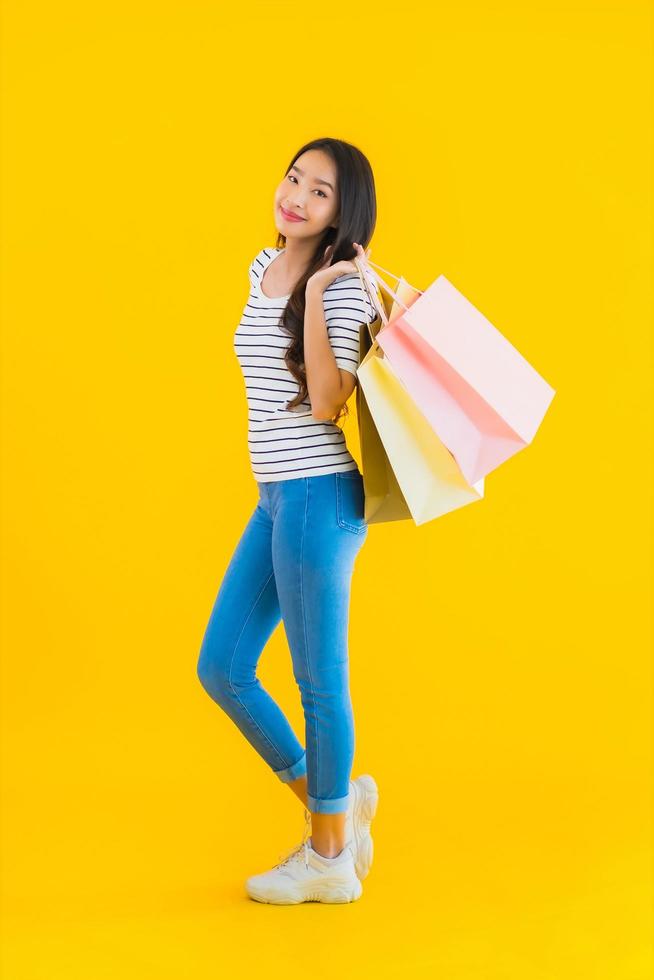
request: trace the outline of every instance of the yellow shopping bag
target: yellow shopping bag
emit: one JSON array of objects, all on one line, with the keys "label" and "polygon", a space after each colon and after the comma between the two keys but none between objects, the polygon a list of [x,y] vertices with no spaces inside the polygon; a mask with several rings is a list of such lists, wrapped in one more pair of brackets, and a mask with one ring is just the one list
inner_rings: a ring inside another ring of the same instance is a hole
[{"label": "yellow shopping bag", "polygon": [[[359,381],[356,390],[356,404],[365,499],[364,516],[368,523],[384,522],[411,518],[411,514],[395,476],[383,444],[379,436]],[[382,321],[376,320],[372,325],[364,324],[361,329],[361,350],[370,350],[373,338],[368,331],[368,326],[378,328]]]},{"label": "yellow shopping bag", "polygon": [[[395,476],[387,454],[374,422],[361,385],[360,380],[355,395],[365,497],[364,517],[368,523],[377,523],[408,519],[412,516]],[[361,324],[360,339],[361,365],[375,343],[375,337],[383,322],[379,316],[374,322]],[[387,316],[391,315],[396,304],[385,295],[380,296],[378,291],[375,299],[383,301]]]}]

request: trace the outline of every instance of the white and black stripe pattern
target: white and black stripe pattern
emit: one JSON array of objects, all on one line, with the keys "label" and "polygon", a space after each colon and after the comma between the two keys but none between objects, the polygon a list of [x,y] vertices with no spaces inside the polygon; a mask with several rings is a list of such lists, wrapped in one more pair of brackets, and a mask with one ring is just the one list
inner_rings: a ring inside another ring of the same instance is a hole
[{"label": "white and black stripe pattern", "polygon": [[[268,482],[352,470],[358,466],[347,448],[343,431],[336,423],[312,418],[309,398],[289,411],[287,404],[297,393],[299,385],[284,363],[284,354],[290,342],[289,336],[278,325],[289,296],[271,298],[263,293],[261,285],[264,270],[284,249],[267,247],[259,252],[249,267],[250,294],[234,336],[234,349],[244,376],[248,408],[248,446],[252,471],[256,482]],[[340,276],[326,288],[323,295],[327,331],[337,365],[355,375],[359,361],[360,324],[374,320],[376,314],[358,276]]]}]

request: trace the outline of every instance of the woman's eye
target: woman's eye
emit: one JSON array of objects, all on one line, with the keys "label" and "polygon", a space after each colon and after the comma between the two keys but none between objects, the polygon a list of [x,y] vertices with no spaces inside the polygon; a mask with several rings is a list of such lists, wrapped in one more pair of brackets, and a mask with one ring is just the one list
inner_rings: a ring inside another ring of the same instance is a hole
[{"label": "woman's eye", "polygon": [[[295,175],[288,175],[288,179],[294,181],[297,179],[293,176]],[[327,195],[325,193],[318,189],[318,193],[322,194],[324,198],[325,197],[326,199]]]}]

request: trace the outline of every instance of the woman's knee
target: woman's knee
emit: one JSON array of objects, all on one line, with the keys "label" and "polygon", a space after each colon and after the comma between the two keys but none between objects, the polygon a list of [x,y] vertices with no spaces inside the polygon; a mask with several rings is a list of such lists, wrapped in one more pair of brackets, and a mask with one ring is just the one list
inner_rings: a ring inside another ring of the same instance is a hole
[{"label": "woman's knee", "polygon": [[256,674],[250,667],[239,662],[235,656],[236,651],[232,648],[214,643],[210,645],[206,643],[202,646],[197,665],[197,676],[204,689],[219,703],[231,700],[238,696],[239,692],[257,683]]},{"label": "woman's knee", "polygon": [[197,676],[202,686],[213,699],[219,702],[229,698],[232,693],[232,687],[230,681],[228,661],[224,658],[216,655],[216,651],[204,645],[201,650],[197,663]]}]

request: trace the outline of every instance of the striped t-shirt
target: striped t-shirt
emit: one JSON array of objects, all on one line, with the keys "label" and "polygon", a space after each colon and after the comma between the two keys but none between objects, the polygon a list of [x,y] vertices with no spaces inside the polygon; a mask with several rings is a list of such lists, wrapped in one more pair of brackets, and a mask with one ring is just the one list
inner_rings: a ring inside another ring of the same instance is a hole
[{"label": "striped t-shirt", "polygon": [[[343,431],[336,422],[312,418],[309,398],[290,410],[286,405],[299,391],[298,383],[285,364],[284,355],[291,341],[290,335],[279,327],[279,320],[290,295],[270,299],[260,288],[265,268],[282,252],[284,248],[265,248],[258,253],[249,267],[250,294],[234,336],[234,349],[244,376],[248,408],[248,446],[252,472],[256,482],[268,482],[357,469],[357,464],[347,447]],[[360,326],[375,319],[375,309],[355,274],[342,276],[332,282],[323,292],[324,309],[328,335],[337,365],[356,376],[359,359]]]}]

